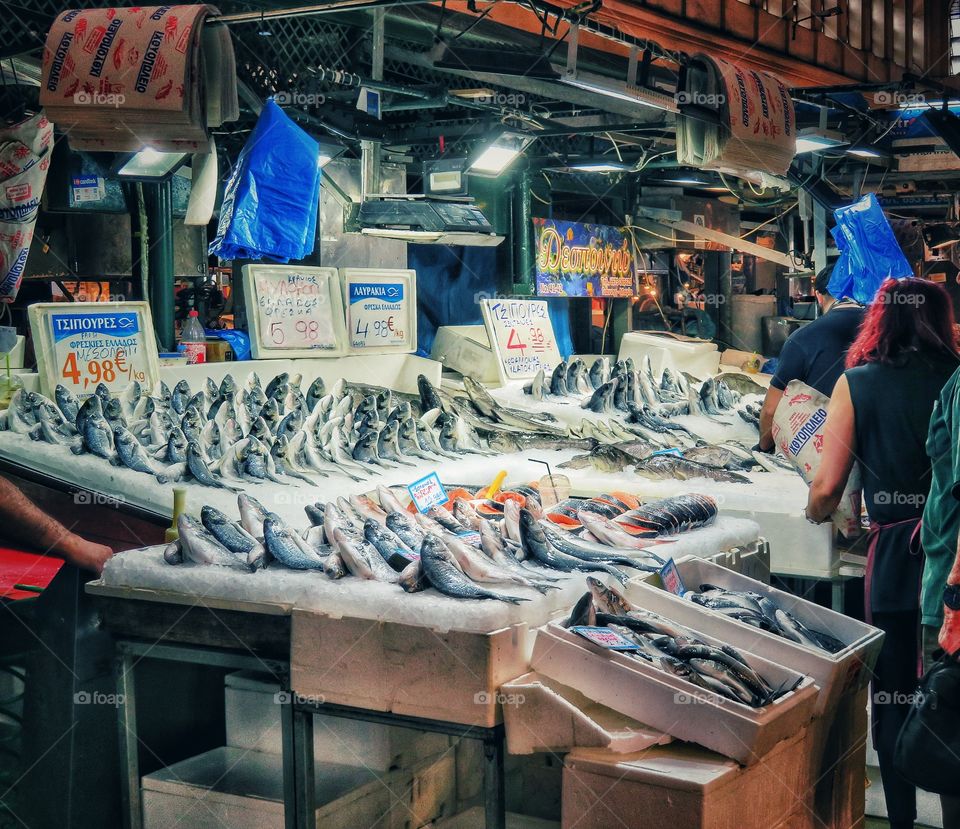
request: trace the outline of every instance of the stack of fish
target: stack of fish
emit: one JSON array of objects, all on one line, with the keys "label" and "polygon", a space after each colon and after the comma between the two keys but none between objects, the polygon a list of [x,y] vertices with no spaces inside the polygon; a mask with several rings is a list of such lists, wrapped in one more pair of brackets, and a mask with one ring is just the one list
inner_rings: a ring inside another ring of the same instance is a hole
[{"label": "stack of fish", "polygon": [[701,584],[698,592],[689,591],[685,597],[698,604],[740,622],[775,634],[789,640],[810,647],[836,654],[846,646],[832,635],[808,627],[790,613],[782,608],[770,597],[751,591],[735,591],[707,584]]},{"label": "stack of fish", "polygon": [[569,627],[588,626],[609,628],[625,638],[637,648],[624,653],[682,679],[704,692],[710,693],[757,708],[767,705],[794,688],[802,681],[802,677],[788,687],[775,688],[752,667],[746,657],[729,645],[714,647],[701,640],[691,631],[658,614],[631,605],[623,595],[594,578],[587,577],[588,592],[578,601],[565,625]]},{"label": "stack of fish", "polygon": [[456,496],[450,509],[438,505],[425,514],[411,513],[391,489],[377,486],[377,502],[364,495],[304,507],[311,526],[298,532],[248,494],[238,496],[239,522],[206,505],[198,518],[185,514],[178,520],[180,538],[166,549],[164,557],[168,563],[214,564],[255,570],[276,566],[322,572],[331,578],[356,577],[397,584],[410,593],[431,587],[453,598],[496,599],[515,603],[529,598],[499,591],[525,588],[544,593],[555,588],[560,574],[603,572],[625,583],[629,577],[623,568],[644,572],[659,571],[665,561],[650,548],[659,532],[679,532],[711,521],[716,506],[701,496],[688,496],[642,507],[628,494],[602,496],[579,503],[577,526],[569,520],[569,505],[544,512],[535,487],[519,486],[499,494],[497,498]]}]

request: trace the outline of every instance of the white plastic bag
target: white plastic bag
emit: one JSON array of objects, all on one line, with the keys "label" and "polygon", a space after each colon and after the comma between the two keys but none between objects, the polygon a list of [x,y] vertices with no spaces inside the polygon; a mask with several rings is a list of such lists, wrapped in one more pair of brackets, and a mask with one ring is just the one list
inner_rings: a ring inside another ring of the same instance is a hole
[{"label": "white plastic bag", "polygon": [[[825,424],[829,398],[797,379],[788,383],[774,416],[772,436],[777,447],[797,468],[806,483],[810,485],[814,479],[822,457]],[[856,537],[861,531],[862,486],[859,466],[854,464],[840,503],[832,516],[833,525],[846,538]]]}]

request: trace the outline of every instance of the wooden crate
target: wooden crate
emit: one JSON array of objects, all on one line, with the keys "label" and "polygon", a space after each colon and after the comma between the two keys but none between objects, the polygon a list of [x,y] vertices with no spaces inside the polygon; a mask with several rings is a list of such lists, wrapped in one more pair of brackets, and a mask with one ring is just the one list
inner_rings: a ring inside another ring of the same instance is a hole
[{"label": "wooden crate", "polygon": [[774,829],[808,829],[811,734],[807,728],[781,743],[756,764],[745,769],[733,761],[694,746],[674,744],[654,747],[631,755],[619,755],[599,749],[577,749],[566,756],[563,777],[562,829],[571,829]]},{"label": "wooden crate", "polygon": [[441,632],[425,627],[346,618],[336,619],[294,609],[291,626],[291,683],[294,693],[319,701],[477,726],[493,726],[502,720],[498,692],[502,684],[528,671],[531,638],[526,624],[521,623],[485,634],[451,631]]}]

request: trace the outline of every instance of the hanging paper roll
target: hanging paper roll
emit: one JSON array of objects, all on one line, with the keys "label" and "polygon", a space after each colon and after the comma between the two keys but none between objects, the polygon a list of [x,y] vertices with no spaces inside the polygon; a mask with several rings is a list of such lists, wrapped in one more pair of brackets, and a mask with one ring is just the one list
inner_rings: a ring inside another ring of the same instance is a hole
[{"label": "hanging paper roll", "polygon": [[[692,58],[686,72],[684,89],[677,95],[682,107],[677,126],[677,151],[679,164],[740,174],[765,173],[783,176],[795,155],[796,127],[794,108],[788,90],[779,78],[767,72],[747,68],[725,60],[701,54]],[[696,105],[699,110],[712,110],[717,114],[718,124],[710,124],[683,114],[684,106]]]}]

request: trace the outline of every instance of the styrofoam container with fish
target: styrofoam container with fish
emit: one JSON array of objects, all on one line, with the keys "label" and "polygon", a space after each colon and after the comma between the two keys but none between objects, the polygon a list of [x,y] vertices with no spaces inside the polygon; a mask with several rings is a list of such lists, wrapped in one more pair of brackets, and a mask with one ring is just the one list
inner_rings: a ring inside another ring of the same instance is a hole
[{"label": "styrofoam container with fish", "polygon": [[739,621],[662,589],[658,574],[632,579],[626,593],[628,600],[639,606],[662,615],[680,624],[694,628],[709,628],[717,637],[742,650],[789,667],[812,677],[820,689],[815,711],[818,716],[834,709],[841,698],[866,686],[869,680],[883,641],[883,631],[862,622],[705,560],[690,556],[675,562],[686,590],[698,590],[703,583],[735,591],[755,592],[767,597],[810,629],[825,632],[845,645],[837,653],[798,643]]},{"label": "styrofoam container with fish", "polygon": [[[795,734],[813,718],[817,692],[813,679],[755,654],[748,660],[751,666],[775,687],[796,687],[763,707],[756,708],[718,696],[641,660],[594,644],[566,628],[557,620],[538,629],[531,660],[532,670],[565,684],[599,703],[681,740],[698,744],[731,758],[744,765],[753,765],[782,740]],[[691,626],[691,631],[708,646],[718,647],[726,643]]]}]

